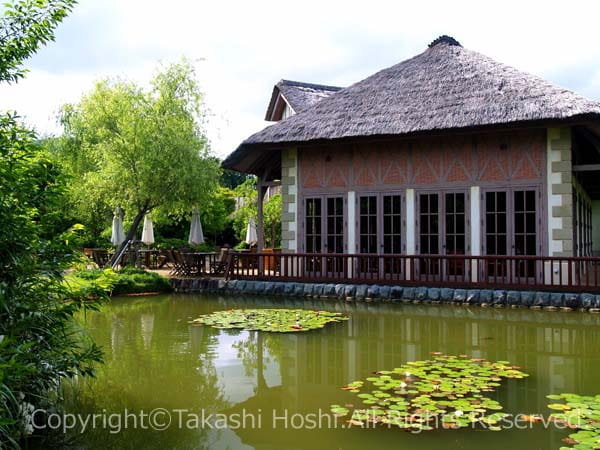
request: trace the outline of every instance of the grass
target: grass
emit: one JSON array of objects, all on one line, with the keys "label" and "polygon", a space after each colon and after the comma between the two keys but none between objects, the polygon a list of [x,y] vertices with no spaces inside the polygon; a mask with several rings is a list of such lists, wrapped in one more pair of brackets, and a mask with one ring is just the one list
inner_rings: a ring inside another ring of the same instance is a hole
[{"label": "grass", "polygon": [[114,296],[119,295],[152,292],[170,292],[172,289],[167,279],[153,272],[147,272],[141,269],[133,268],[125,268],[119,271],[114,271],[111,269],[101,269],[83,270],[71,273],[65,277],[65,286],[72,292],[74,297],[88,297],[93,298],[108,295]]}]

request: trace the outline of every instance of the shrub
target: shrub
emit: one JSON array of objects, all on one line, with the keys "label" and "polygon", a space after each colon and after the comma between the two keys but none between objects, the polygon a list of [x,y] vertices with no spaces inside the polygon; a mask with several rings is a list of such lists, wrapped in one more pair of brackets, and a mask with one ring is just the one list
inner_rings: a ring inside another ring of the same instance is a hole
[{"label": "shrub", "polygon": [[155,273],[136,268],[127,267],[117,272],[110,269],[100,269],[84,270],[72,273],[66,277],[65,284],[71,292],[74,297],[80,297],[95,298],[105,295],[118,295],[135,293],[154,292],[171,292],[171,287],[167,279]]}]

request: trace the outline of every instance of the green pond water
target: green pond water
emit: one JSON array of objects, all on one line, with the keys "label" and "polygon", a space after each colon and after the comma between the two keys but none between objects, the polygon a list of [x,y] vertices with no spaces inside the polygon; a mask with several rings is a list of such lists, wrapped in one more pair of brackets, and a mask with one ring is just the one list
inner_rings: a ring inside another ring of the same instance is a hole
[{"label": "green pond water", "polygon": [[[505,381],[489,396],[501,402],[508,414],[548,414],[546,394],[568,392],[591,395],[600,393],[600,316],[583,313],[566,313],[472,307],[377,303],[361,304],[316,300],[200,295],[169,295],[152,297],[114,299],[99,312],[88,313],[81,321],[105,353],[106,363],[94,380],[80,380],[64,387],[68,413],[84,416],[98,413],[113,422],[103,424],[99,418],[95,429],[71,431],[82,448],[181,449],[356,449],[391,448],[414,449],[558,449],[569,432],[537,424],[522,425],[528,429],[508,429],[498,432],[477,429],[441,430],[412,434],[396,428],[342,428],[346,423],[340,418],[336,428],[329,411],[330,404],[358,404],[355,395],[339,389],[347,383],[369,377],[375,370],[392,369],[408,361],[428,359],[432,351],[494,360],[508,360],[532,376],[526,379]],[[274,334],[189,326],[188,321],[200,315],[226,308],[307,308],[344,312],[351,320],[328,325],[324,329],[299,333]],[[202,419],[227,417],[229,428],[222,422],[202,423]],[[140,414],[155,414],[142,420]],[[158,431],[151,426],[167,428]]]}]

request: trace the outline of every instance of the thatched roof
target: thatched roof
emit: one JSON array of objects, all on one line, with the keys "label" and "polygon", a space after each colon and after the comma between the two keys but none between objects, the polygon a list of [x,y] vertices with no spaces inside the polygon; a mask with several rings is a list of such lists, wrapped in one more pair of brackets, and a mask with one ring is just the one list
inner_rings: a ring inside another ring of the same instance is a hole
[{"label": "thatched roof", "polygon": [[600,104],[539,78],[493,60],[481,54],[464,48],[453,39],[444,35],[432,43],[426,51],[412,58],[377,73],[349,87],[334,93],[301,112],[266,128],[248,138],[223,163],[223,167],[245,170],[249,164],[240,162],[253,155],[255,147],[277,144],[295,144],[316,141],[373,136],[391,136],[488,126],[506,125],[580,118],[600,118]]},{"label": "thatched roof", "polygon": [[274,86],[270,102],[266,113],[265,120],[273,120],[276,110],[278,100],[281,95],[292,109],[296,113],[302,112],[319,101],[342,89],[341,87],[331,86],[309,83],[287,80],[282,79]]}]

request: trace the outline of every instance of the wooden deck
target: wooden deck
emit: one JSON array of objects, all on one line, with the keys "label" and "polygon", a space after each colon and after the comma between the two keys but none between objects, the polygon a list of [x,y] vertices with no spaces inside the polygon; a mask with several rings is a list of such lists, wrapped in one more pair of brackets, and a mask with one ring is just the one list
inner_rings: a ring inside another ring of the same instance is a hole
[{"label": "wooden deck", "polygon": [[591,257],[484,256],[415,255],[334,254],[281,253],[230,253],[225,275],[227,279],[250,279],[255,280],[371,284],[392,284],[448,287],[513,289],[522,290],[543,290],[585,292],[600,291],[600,258]]}]

